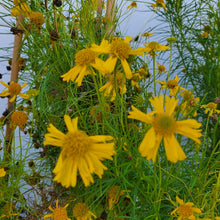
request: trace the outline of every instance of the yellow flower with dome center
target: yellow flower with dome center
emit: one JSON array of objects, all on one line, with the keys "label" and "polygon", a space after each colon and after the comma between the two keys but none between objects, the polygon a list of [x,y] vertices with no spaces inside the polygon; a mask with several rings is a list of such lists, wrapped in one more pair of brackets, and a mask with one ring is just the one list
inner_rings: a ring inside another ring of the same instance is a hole
[{"label": "yellow flower with dome center", "polygon": [[6,174],[5,170],[3,169],[5,168],[0,168],[0,177],[4,177]]},{"label": "yellow flower with dome center", "polygon": [[119,72],[114,73],[109,76],[106,76],[109,78],[107,83],[98,90],[101,92],[105,90],[104,95],[104,96],[109,97],[111,96],[111,102],[115,100],[117,90],[119,89],[120,90],[120,94],[125,94],[126,92],[126,80],[123,74]]},{"label": "yellow flower with dome center", "polygon": [[128,7],[127,5],[127,9],[137,8],[137,4],[136,1],[133,1]]},{"label": "yellow flower with dome center", "polygon": [[42,13],[34,11],[32,12],[31,13],[29,17],[30,21],[30,22],[34,24],[37,28],[40,28],[44,23],[44,18],[42,14]]},{"label": "yellow flower with dome center", "polygon": [[162,6],[165,10],[167,10],[166,6],[164,2],[164,0],[156,0],[156,2],[150,6],[153,6],[153,11],[157,6],[159,9],[159,11]]},{"label": "yellow flower with dome center", "polygon": [[103,61],[97,57],[100,54],[96,52],[89,48],[85,48],[77,52],[75,56],[75,62],[76,66],[72,68],[65,74],[61,76],[63,79],[63,81],[65,81],[69,82],[70,80],[77,83],[78,86],[81,86],[83,78],[87,75],[89,74],[93,74],[93,71],[88,67],[92,67],[96,69],[102,73],[103,74],[107,73],[106,72],[104,68],[104,61]]},{"label": "yellow flower with dome center", "polygon": [[201,213],[201,211],[199,208],[195,208],[191,207],[194,206],[194,203],[190,202],[184,203],[183,200],[181,200],[177,195],[176,197],[176,201],[181,205],[178,207],[173,211],[172,211],[171,215],[176,214],[174,213],[178,213],[179,215],[178,220],[183,220],[187,219],[192,220],[196,220],[196,216],[195,218],[194,213]]},{"label": "yellow flower with dome center", "polygon": [[143,37],[146,37],[147,38],[153,35],[155,33],[145,32],[145,33],[140,35]]},{"label": "yellow flower with dome center", "polygon": [[206,115],[209,111],[209,116],[212,116],[213,113],[215,113],[219,114],[220,112],[220,110],[217,110],[217,104],[213,102],[210,102],[206,105],[202,105],[201,108],[205,108],[205,111],[204,111]]},{"label": "yellow flower with dome center", "polygon": [[166,71],[166,67],[164,65],[160,65],[157,61],[156,65],[157,63],[158,71],[157,69],[158,74],[161,74],[163,71],[165,73],[169,71]]},{"label": "yellow flower with dome center", "polygon": [[15,100],[18,95],[24,99],[28,99],[29,97],[29,95],[21,93],[22,88],[23,88],[28,84],[26,83],[25,83],[21,86],[19,83],[11,81],[10,85],[8,85],[2,81],[0,81],[1,84],[8,88],[8,90],[1,91],[3,92],[1,94],[0,92],[0,96],[5,97],[5,96],[9,96],[10,94],[11,99],[8,101],[11,102],[15,101]]},{"label": "yellow flower with dome center", "polygon": [[139,151],[144,158],[145,156],[148,161],[152,159],[155,163],[157,154],[162,138],[163,138],[167,159],[172,162],[175,163],[180,160],[185,160],[186,156],[176,138],[174,134],[178,133],[187,137],[193,140],[199,144],[202,142],[198,139],[202,136],[201,130],[197,129],[201,127],[201,123],[199,123],[193,119],[189,119],[180,121],[176,121],[174,117],[173,113],[177,105],[178,100],[173,97],[171,98],[166,95],[166,102],[164,106],[162,93],[159,97],[154,97],[153,99],[149,99],[155,110],[150,113],[146,114],[132,106],[132,111],[129,112],[128,118],[135,119],[145,123],[151,125],[151,127],[147,132],[140,146],[139,147]]},{"label": "yellow flower with dome center", "polygon": [[[112,187],[108,192],[108,199],[109,209],[110,211],[115,203],[116,205],[119,201],[120,196],[122,196],[126,191],[127,190],[120,190],[120,187],[116,185]],[[130,191],[130,190],[128,191],[129,193]]]},{"label": "yellow flower with dome center", "polygon": [[170,96],[176,96],[176,95],[180,90],[187,91],[186,89],[180,86],[179,87],[178,81],[179,83],[180,77],[179,79],[177,75],[173,80],[168,80],[168,82],[166,81],[161,81],[157,80],[156,82],[161,84],[162,85],[161,88],[164,89],[168,88],[170,93]]},{"label": "yellow flower with dome center", "polygon": [[100,46],[99,46],[95,44],[92,45],[92,50],[96,51],[100,53],[104,53],[111,54],[111,56],[107,59],[105,63],[105,67],[108,72],[109,73],[113,72],[115,68],[117,60],[119,59],[120,60],[125,73],[127,79],[131,79],[132,75],[130,67],[127,61],[129,57],[129,55],[138,55],[142,56],[143,54],[143,47],[139,47],[136,49],[132,49],[129,43],[131,41],[132,37],[125,36],[127,37],[124,39],[119,38],[115,37],[111,43],[109,44],[107,40],[103,40]]},{"label": "yellow flower with dome center", "polygon": [[[180,93],[180,94],[183,98],[183,101],[181,105],[181,113],[185,116],[191,113],[191,112],[196,106],[200,100],[200,98],[199,97],[195,98],[194,97],[192,93],[193,92],[191,92],[187,90],[185,91]],[[197,111],[194,111],[192,115],[194,117],[198,116],[197,115]]]},{"label": "yellow flower with dome center", "polygon": [[26,123],[28,119],[28,117],[26,113],[22,111],[16,111],[14,112],[13,112],[10,119],[11,119],[12,126],[11,126],[12,128],[18,126],[20,127],[23,132],[24,130],[24,128]]},{"label": "yellow flower with dome center", "polygon": [[13,212],[15,208],[15,204],[10,202],[9,202],[5,204],[3,208],[3,213],[5,213],[1,215],[0,218],[5,218],[5,217],[9,219],[12,219],[12,216],[16,216],[20,215],[16,213],[11,213]]},{"label": "yellow flower with dome center", "polygon": [[68,218],[67,212],[66,208],[67,208],[69,204],[67,204],[63,207],[58,207],[58,199],[57,199],[56,203],[56,207],[54,210],[51,206],[51,204],[48,208],[53,212],[50,214],[45,215],[43,219],[50,218],[54,219],[55,220],[71,220],[71,218]]},{"label": "yellow flower with dome center", "polygon": [[77,128],[78,118],[71,119],[68,115],[64,115],[64,120],[68,130],[67,134],[65,134],[60,131],[51,124],[50,123],[48,129],[49,133],[45,134],[45,138],[44,145],[51,145],[56,146],[61,148],[61,152],[58,159],[56,166],[53,172],[56,176],[53,180],[58,182],[62,184],[62,186],[67,187],[71,186],[75,188],[77,181],[77,172],[79,172],[86,187],[94,182],[92,175],[94,173],[98,175],[101,179],[104,171],[108,168],[101,163],[104,159],[112,160],[112,155],[115,154],[114,143],[112,143],[113,137],[109,136],[103,135],[88,136],[85,132]]},{"label": "yellow flower with dome center", "polygon": [[96,218],[97,218],[88,208],[88,206],[84,203],[78,203],[74,206],[73,210],[73,214],[76,219],[77,220],[92,220],[92,216]]},{"label": "yellow flower with dome center", "polygon": [[144,43],[145,48],[144,46],[144,51],[148,52],[148,54],[152,56],[155,55],[156,55],[155,52],[160,51],[164,51],[169,49],[171,47],[164,45],[162,45],[155,41],[150,42],[149,40],[148,44],[145,45]]}]

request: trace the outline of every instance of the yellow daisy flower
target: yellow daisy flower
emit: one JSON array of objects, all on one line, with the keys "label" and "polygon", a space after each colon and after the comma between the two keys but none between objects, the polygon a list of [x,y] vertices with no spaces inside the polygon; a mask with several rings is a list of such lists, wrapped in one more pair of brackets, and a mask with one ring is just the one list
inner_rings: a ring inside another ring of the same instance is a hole
[{"label": "yellow daisy flower", "polygon": [[215,113],[219,114],[220,112],[220,110],[217,110],[217,104],[213,102],[210,102],[206,105],[202,105],[201,108],[205,108],[205,111],[204,111],[206,115],[209,111],[209,116],[212,116],[213,113]]},{"label": "yellow daisy flower", "polygon": [[178,142],[174,134],[178,133],[187,137],[193,140],[199,144],[202,142],[198,139],[202,136],[200,129],[197,129],[201,127],[201,123],[198,123],[195,119],[190,119],[178,121],[174,118],[173,113],[176,107],[178,101],[174,97],[170,98],[171,97],[166,96],[166,102],[164,106],[162,93],[159,97],[154,97],[153,99],[149,99],[155,110],[150,113],[145,114],[139,110],[132,106],[132,111],[129,112],[128,118],[136,119],[152,126],[147,132],[139,148],[139,152],[141,153],[141,156],[146,157],[147,161],[152,159],[155,163],[159,146],[163,137],[164,143],[167,159],[172,162],[175,163],[180,160],[185,160],[186,156]]},{"label": "yellow daisy flower", "polygon": [[43,219],[50,218],[54,219],[55,220],[71,220],[71,218],[68,218],[67,212],[66,208],[67,208],[69,204],[67,204],[63,207],[58,207],[58,199],[57,199],[56,203],[56,207],[54,210],[51,206],[47,207],[53,212],[50,214],[45,215]]},{"label": "yellow daisy flower", "polygon": [[168,88],[170,93],[170,96],[176,96],[177,93],[181,90],[188,91],[184,88],[179,86],[178,81],[179,83],[180,77],[179,79],[177,75],[173,80],[168,80],[168,82],[166,81],[161,81],[157,80],[156,82],[161,84],[162,85],[161,88],[164,89]]},{"label": "yellow daisy flower", "polygon": [[8,85],[2,81],[0,81],[1,84],[8,88],[8,90],[1,91],[3,92],[1,94],[0,92],[0,96],[5,97],[5,96],[9,96],[10,94],[11,98],[9,101],[10,102],[14,102],[16,98],[18,95],[24,99],[28,99],[29,97],[29,95],[21,93],[22,88],[23,88],[28,84],[26,83],[25,83],[21,86],[19,83],[11,81],[10,85]]},{"label": "yellow daisy flower", "polygon": [[88,209],[88,206],[84,203],[78,203],[74,206],[73,210],[73,214],[76,219],[77,220],[92,220],[92,215],[94,218],[98,218]]},{"label": "yellow daisy flower", "polygon": [[31,13],[31,9],[29,7],[26,3],[20,3],[18,4],[12,9],[11,14],[12,17],[16,17],[20,15],[20,14],[24,17],[29,17],[30,13]]},{"label": "yellow daisy flower", "polygon": [[121,196],[127,191],[125,190],[120,190],[120,187],[116,185],[112,187],[108,192],[108,199],[109,209],[111,210],[114,204],[117,204],[119,201],[120,196]]},{"label": "yellow daisy flower", "polygon": [[140,36],[145,37],[146,37],[146,38],[151,36],[155,33],[146,32]]},{"label": "yellow daisy flower", "polygon": [[107,40],[103,40],[100,46],[94,44],[92,45],[92,49],[100,53],[109,53],[112,55],[105,61],[105,66],[109,73],[113,72],[114,68],[115,70],[116,63],[118,59],[120,60],[124,70],[127,79],[131,79],[132,75],[130,67],[127,61],[129,57],[129,55],[138,55],[142,56],[143,54],[143,49],[142,47],[138,47],[137,49],[132,50],[130,45],[129,44],[130,40],[131,42],[132,37],[125,36],[127,37],[124,40],[120,38],[115,37],[111,43],[109,44]]},{"label": "yellow daisy flower", "polygon": [[30,97],[34,97],[38,95],[39,91],[39,90],[34,89],[30,89],[30,91],[29,89],[27,93]]},{"label": "yellow daisy flower", "polygon": [[104,171],[108,168],[101,163],[104,159],[112,160],[112,155],[116,153],[114,149],[114,143],[112,143],[113,137],[109,136],[102,135],[88,136],[84,131],[77,129],[78,118],[71,119],[68,115],[64,115],[64,120],[68,130],[67,134],[65,134],[60,131],[51,124],[50,123],[48,129],[49,133],[45,134],[45,138],[44,145],[51,145],[56,146],[61,148],[61,152],[58,159],[56,166],[53,172],[56,176],[53,180],[61,183],[65,188],[70,186],[75,187],[77,182],[77,172],[79,172],[86,187],[94,182],[92,175],[94,173],[98,175],[101,179]]},{"label": "yellow daisy flower", "polygon": [[171,47],[164,45],[162,45],[155,41],[150,42],[149,40],[148,44],[145,45],[144,43],[145,48],[144,46],[144,51],[148,52],[149,55],[155,55],[155,52],[160,51],[164,51],[169,49]]},{"label": "yellow daisy flower", "polygon": [[173,211],[172,211],[171,215],[175,214],[176,212],[180,215],[179,216],[177,220],[186,220],[184,219],[192,220],[196,220],[196,216],[195,218],[194,213],[201,213],[201,211],[199,208],[195,208],[191,207],[194,206],[194,203],[190,202],[188,202],[184,204],[183,200],[181,200],[177,195],[176,197],[176,201],[181,205],[178,207]]},{"label": "yellow daisy flower", "polygon": [[158,70],[157,69],[158,74],[161,74],[163,71],[165,73],[169,71],[166,71],[166,67],[163,65],[159,65],[158,61],[156,64],[157,64]]},{"label": "yellow daisy flower", "polygon": [[12,216],[18,216],[18,214],[16,213],[10,213],[13,212],[15,208],[15,204],[10,202],[8,202],[5,206],[4,204],[3,211],[4,214],[0,216],[0,218],[5,218],[5,217],[9,219],[12,219]]},{"label": "yellow daisy flower", "polygon": [[29,17],[30,21],[30,22],[34,24],[37,28],[40,28],[44,23],[44,18],[42,14],[42,13],[34,11],[32,12],[31,13]]},{"label": "yellow daisy flower", "polygon": [[99,89],[100,92],[104,91],[105,89],[104,96],[109,97],[111,96],[111,102],[115,100],[116,94],[116,90],[120,89],[120,93],[121,95],[126,93],[126,80],[123,74],[119,72],[116,72],[116,74],[112,74],[109,76],[108,77],[109,79],[106,84]]},{"label": "yellow daisy flower", "polygon": [[167,10],[166,6],[164,2],[164,0],[156,0],[155,4],[150,5],[153,6],[153,11],[157,6],[159,9],[159,11],[162,6],[165,10]]},{"label": "yellow daisy flower", "polygon": [[3,169],[5,168],[0,168],[0,177],[4,177],[6,174],[5,170]]},{"label": "yellow daisy flower", "polygon": [[[194,97],[192,93],[193,92],[187,91],[183,91],[185,92],[181,92],[180,94],[183,98],[183,103],[181,105],[181,113],[185,116],[189,114],[192,110],[197,105],[200,100],[200,98],[199,97],[195,98]],[[196,117],[197,115],[197,111],[194,111],[193,115],[191,116]]]},{"label": "yellow daisy flower", "polygon": [[136,1],[133,1],[128,7],[127,5],[127,9],[137,8],[137,4]]},{"label": "yellow daisy flower", "polygon": [[24,128],[26,123],[28,119],[28,117],[26,113],[22,111],[16,111],[14,112],[13,112],[10,118],[12,124],[11,128],[12,126],[12,128],[18,126],[20,127],[23,132],[24,130]]},{"label": "yellow daisy flower", "polygon": [[87,75],[89,74],[93,74],[93,71],[88,67],[92,67],[96,69],[102,73],[103,74],[107,73],[106,72],[106,70],[104,68],[104,61],[103,61],[97,57],[100,54],[90,49],[92,48],[86,48],[77,52],[75,56],[75,60],[76,66],[72,68],[65,74],[61,76],[63,79],[63,81],[65,81],[69,82],[70,80],[77,83],[78,86],[81,86],[83,78]]}]

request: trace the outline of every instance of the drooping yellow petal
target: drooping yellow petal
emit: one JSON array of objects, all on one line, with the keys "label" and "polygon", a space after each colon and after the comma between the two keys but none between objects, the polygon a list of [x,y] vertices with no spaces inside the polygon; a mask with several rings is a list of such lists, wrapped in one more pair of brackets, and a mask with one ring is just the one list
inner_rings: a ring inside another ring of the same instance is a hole
[{"label": "drooping yellow petal", "polygon": [[75,81],[75,80],[78,75],[82,70],[84,67],[80,65],[76,65],[76,66],[70,69],[66,74],[60,76],[64,79],[62,80],[65,81],[69,82],[71,79],[71,81]]},{"label": "drooping yellow petal", "polygon": [[170,136],[164,137],[164,142],[166,154],[168,160],[174,163],[178,162],[176,161],[181,161],[187,158],[186,157],[186,156],[178,142],[173,134],[169,137]]},{"label": "drooping yellow petal", "polygon": [[117,59],[117,57],[111,56],[106,60],[105,65],[105,69],[110,73],[112,73],[114,70],[116,65]]},{"label": "drooping yellow petal", "polygon": [[24,99],[29,99],[31,97],[27,94],[23,94],[21,93],[18,95]]},{"label": "drooping yellow petal", "polygon": [[121,61],[125,74],[127,79],[131,79],[132,77],[132,75],[130,67],[127,61],[125,60],[127,59],[121,59]]}]

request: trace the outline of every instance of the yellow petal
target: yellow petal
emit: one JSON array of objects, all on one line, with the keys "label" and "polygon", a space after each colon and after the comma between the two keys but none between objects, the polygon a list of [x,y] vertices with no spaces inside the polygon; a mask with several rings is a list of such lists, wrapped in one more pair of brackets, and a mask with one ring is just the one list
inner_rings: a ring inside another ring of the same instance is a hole
[{"label": "yellow petal", "polygon": [[133,106],[131,106],[132,110],[132,111],[129,112],[128,118],[135,119],[146,123],[147,124],[151,124],[152,122],[152,114],[153,112],[146,114],[142,112]]},{"label": "yellow petal", "polygon": [[181,161],[187,158],[186,157],[186,156],[178,142],[173,134],[169,137],[170,136],[165,136],[164,138],[164,142],[166,154],[168,160],[174,163],[175,163],[180,160]]},{"label": "yellow petal", "polygon": [[127,79],[131,79],[132,77],[132,75],[130,67],[127,61],[125,60],[127,59],[121,59],[121,61],[125,74]]}]

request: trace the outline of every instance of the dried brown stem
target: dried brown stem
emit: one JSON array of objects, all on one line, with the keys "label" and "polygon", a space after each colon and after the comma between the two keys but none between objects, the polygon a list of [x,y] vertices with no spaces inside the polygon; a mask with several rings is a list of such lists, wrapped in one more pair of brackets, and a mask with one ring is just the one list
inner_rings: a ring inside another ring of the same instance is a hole
[{"label": "dried brown stem", "polygon": [[[13,54],[12,58],[11,77],[10,82],[15,81],[17,81],[18,77],[19,67],[18,59],[20,56],[20,49],[22,42],[22,38],[23,34],[21,33],[19,33],[15,35],[14,40]],[[11,141],[13,134],[12,129],[9,124],[7,124],[6,129],[5,142],[6,140],[4,155],[4,156],[7,161],[8,156],[10,156],[11,152]],[[23,30],[22,24],[24,21],[24,19],[22,15],[19,15],[17,18],[16,26],[19,30]],[[13,111],[13,107],[15,107],[15,103],[12,103],[8,102],[8,108],[10,112]]]}]

